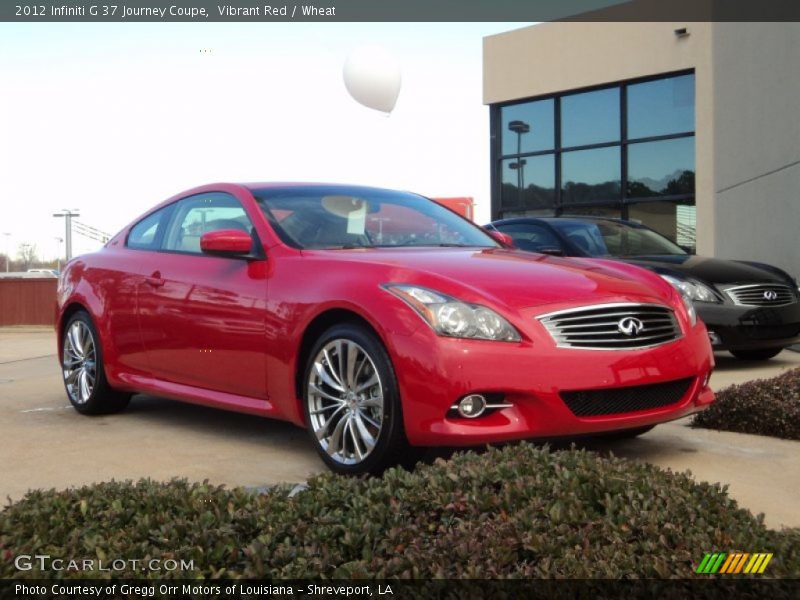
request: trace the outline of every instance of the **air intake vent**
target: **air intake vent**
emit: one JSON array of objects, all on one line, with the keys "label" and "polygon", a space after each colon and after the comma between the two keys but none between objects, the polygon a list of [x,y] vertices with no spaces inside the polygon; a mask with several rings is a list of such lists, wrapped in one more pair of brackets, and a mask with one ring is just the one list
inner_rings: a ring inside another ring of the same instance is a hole
[{"label": "air intake vent", "polygon": [[620,303],[591,306],[549,313],[538,318],[556,342],[557,346],[562,347],[605,350],[626,350],[652,347],[673,341],[681,337],[680,328],[672,310],[666,306],[651,304]]},{"label": "air intake vent", "polygon": [[693,381],[693,377],[661,383],[638,386],[597,390],[571,391],[561,393],[561,397],[574,415],[580,417],[586,417],[608,415],[633,412],[663,407],[677,403],[685,396]]},{"label": "air intake vent", "polygon": [[791,304],[797,301],[797,297],[793,288],[779,284],[754,284],[734,287],[726,289],[725,291],[735,304],[746,306],[763,306],[776,307]]}]

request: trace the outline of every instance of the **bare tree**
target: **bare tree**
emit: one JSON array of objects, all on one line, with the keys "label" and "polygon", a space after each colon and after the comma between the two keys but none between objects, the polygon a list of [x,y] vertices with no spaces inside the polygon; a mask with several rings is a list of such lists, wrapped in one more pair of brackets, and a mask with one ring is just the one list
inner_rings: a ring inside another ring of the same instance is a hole
[{"label": "bare tree", "polygon": [[35,244],[30,244],[24,243],[19,246],[18,255],[19,260],[23,263],[23,270],[27,271],[37,259],[38,250]]}]

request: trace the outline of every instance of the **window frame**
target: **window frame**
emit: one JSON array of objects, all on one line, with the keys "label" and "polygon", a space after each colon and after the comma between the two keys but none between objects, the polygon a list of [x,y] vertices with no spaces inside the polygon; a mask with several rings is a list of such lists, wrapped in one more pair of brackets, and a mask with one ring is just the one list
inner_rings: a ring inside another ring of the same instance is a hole
[{"label": "window frame", "polygon": [[[503,204],[503,162],[507,160],[518,160],[536,156],[553,155],[555,165],[555,188],[553,214],[560,217],[566,210],[574,210],[586,207],[620,206],[623,220],[628,218],[628,205],[649,202],[669,202],[684,203],[688,201],[695,202],[696,193],[628,198],[628,147],[633,144],[696,137],[696,118],[693,130],[638,138],[628,138],[627,126],[628,116],[628,86],[689,75],[696,77],[695,69],[691,68],[564,91],[490,105],[491,207],[492,220],[501,219],[504,212],[523,211],[527,208],[519,204]],[[562,155],[566,152],[611,147],[620,147],[620,198],[584,203],[564,204]],[[620,137],[615,141],[563,147],[561,138],[562,128],[562,99],[574,95],[614,88],[619,89],[620,110],[619,115]],[[502,111],[505,107],[552,99],[554,103],[553,118],[553,128],[555,137],[553,149],[516,154],[502,154]]]}]

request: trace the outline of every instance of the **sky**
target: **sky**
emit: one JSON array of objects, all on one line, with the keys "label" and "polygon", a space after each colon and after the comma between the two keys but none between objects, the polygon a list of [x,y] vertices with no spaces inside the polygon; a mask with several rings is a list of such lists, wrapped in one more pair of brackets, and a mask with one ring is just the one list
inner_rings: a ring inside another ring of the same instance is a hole
[{"label": "sky", "polygon": [[[268,23],[4,24],[0,24],[0,229],[0,252],[16,255],[20,243],[35,243],[43,259],[55,258],[64,234],[64,221],[51,215],[62,209],[81,209],[78,221],[113,234],[150,207],[181,190],[216,181],[319,181],[367,184],[414,191],[429,196],[473,196],[478,223],[489,219],[489,112],[482,102],[482,37],[522,27],[524,23]],[[348,54],[363,45],[380,45],[402,64],[402,88],[394,111],[389,117],[356,103],[344,88],[342,69]],[[73,234],[73,255],[97,249],[99,243]]]}]

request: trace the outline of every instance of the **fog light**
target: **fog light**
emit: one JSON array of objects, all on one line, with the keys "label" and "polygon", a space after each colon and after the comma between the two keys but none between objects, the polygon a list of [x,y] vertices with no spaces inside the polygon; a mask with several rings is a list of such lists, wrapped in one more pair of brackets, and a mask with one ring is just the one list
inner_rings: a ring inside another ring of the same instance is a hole
[{"label": "fog light", "polygon": [[481,394],[470,394],[461,399],[457,405],[457,411],[462,417],[469,418],[478,418],[486,409],[486,399]]},{"label": "fog light", "polygon": [[712,346],[717,346],[721,345],[721,339],[718,334],[717,334],[713,331],[709,330],[708,335],[710,342]]}]

